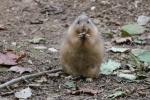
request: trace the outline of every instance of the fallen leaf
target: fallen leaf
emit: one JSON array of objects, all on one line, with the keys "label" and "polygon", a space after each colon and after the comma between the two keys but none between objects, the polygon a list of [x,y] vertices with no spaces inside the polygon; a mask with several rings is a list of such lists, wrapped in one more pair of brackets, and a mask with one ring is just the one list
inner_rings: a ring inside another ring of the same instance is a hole
[{"label": "fallen leaf", "polygon": [[30,72],[34,71],[30,68],[21,67],[17,66],[14,66],[10,68],[9,71],[12,71],[17,72],[21,74],[25,72]]},{"label": "fallen leaf", "polygon": [[32,93],[31,89],[29,87],[27,88],[26,88],[20,91],[15,93],[15,97],[21,99],[26,99],[30,97],[31,97]]},{"label": "fallen leaf", "polygon": [[115,70],[121,67],[121,64],[117,62],[110,59],[109,58],[108,62],[102,64],[101,68],[99,69],[101,69],[101,73],[107,75],[112,74],[114,70]]},{"label": "fallen leaf", "polygon": [[146,29],[144,27],[137,24],[129,24],[127,25],[126,25],[121,28],[122,32],[122,36],[125,37],[123,36],[128,36],[140,34],[144,33]]},{"label": "fallen leaf", "polygon": [[107,50],[111,51],[117,53],[117,52],[121,53],[124,52],[128,52],[129,50],[129,48],[125,48],[117,47],[113,47]]},{"label": "fallen leaf", "polygon": [[131,51],[132,53],[133,54],[141,61],[149,64],[150,66],[150,50],[136,49],[134,49]]},{"label": "fallen leaf", "polygon": [[127,43],[131,43],[132,42],[132,38],[130,37],[124,37],[120,38],[116,38],[112,41],[115,42],[117,44]]},{"label": "fallen leaf", "polygon": [[41,42],[45,42],[47,40],[45,38],[37,37],[32,38],[34,39],[29,40],[29,42],[35,44],[39,44]]},{"label": "fallen leaf", "polygon": [[118,77],[130,80],[134,80],[138,77],[136,75],[132,74],[119,73],[117,75]]},{"label": "fallen leaf", "polygon": [[67,88],[76,88],[76,84],[72,81],[68,81],[63,85]]},{"label": "fallen leaf", "polygon": [[145,25],[149,22],[150,18],[150,17],[149,17],[142,15],[140,16],[138,16],[137,23],[140,25]]},{"label": "fallen leaf", "polygon": [[54,48],[48,48],[49,51],[54,52],[58,52],[58,50]]},{"label": "fallen leaf", "polygon": [[18,56],[16,55],[12,52],[7,52],[5,53],[0,53],[0,65],[16,65],[17,64],[16,60]]},{"label": "fallen leaf", "polygon": [[108,96],[108,98],[115,99],[115,98],[125,96],[125,92],[121,91],[116,91],[116,92]]}]

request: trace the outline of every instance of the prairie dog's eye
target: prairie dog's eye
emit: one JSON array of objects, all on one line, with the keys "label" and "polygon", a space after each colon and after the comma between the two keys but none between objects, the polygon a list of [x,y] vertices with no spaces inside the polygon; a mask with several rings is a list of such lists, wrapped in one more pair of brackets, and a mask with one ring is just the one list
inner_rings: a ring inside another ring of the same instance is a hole
[{"label": "prairie dog's eye", "polygon": [[77,21],[77,24],[80,24],[80,21]]},{"label": "prairie dog's eye", "polygon": [[90,23],[88,19],[87,22],[88,25]]}]

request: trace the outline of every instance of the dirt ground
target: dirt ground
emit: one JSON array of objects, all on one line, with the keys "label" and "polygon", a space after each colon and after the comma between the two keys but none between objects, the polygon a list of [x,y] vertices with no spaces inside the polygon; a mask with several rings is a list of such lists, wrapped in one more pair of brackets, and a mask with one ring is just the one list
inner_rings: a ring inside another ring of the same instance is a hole
[{"label": "dirt ground", "polygon": [[[37,50],[33,49],[34,46],[39,45],[43,45],[49,48],[55,48],[59,51],[61,43],[69,25],[72,23],[75,18],[83,12],[86,12],[92,19],[97,26],[99,31],[101,32],[104,39],[105,44],[105,48],[107,49],[117,44],[111,43],[112,38],[109,38],[106,33],[112,32],[114,37],[119,37],[120,33],[120,27],[128,23],[136,22],[137,17],[140,15],[145,15],[150,16],[150,1],[148,0],[91,0],[0,0],[0,25],[4,25],[8,30],[0,31],[0,44],[1,50],[9,49],[16,50],[24,51],[27,53],[27,57],[20,62],[20,66],[29,67],[34,70],[32,73],[48,70],[61,67],[59,63],[59,52],[52,52],[46,49],[44,50]],[[123,97],[116,98],[119,100],[150,100],[150,95],[149,78],[144,79],[137,82],[131,82],[117,78],[116,76],[110,76],[100,75],[98,79],[97,79],[92,82],[87,82],[83,80],[79,80],[77,83],[77,86],[83,88],[88,88],[101,91],[97,95],[91,96],[87,94],[71,95],[66,92],[69,90],[64,87],[64,83],[69,80],[65,75],[63,75],[56,77],[49,77],[45,75],[45,76],[36,78],[36,79],[20,82],[7,88],[0,90],[1,98],[5,100],[15,100],[14,93],[29,86],[32,90],[33,94],[29,100],[107,100],[109,95],[113,93],[117,90],[124,90],[127,94]],[[12,79],[30,73],[25,73],[21,75],[19,73],[11,72],[0,72],[0,84]],[[124,64],[129,62],[129,59],[124,58],[120,59],[120,54],[115,54],[108,52],[106,52],[105,60],[111,58],[120,62]],[[38,44],[33,44],[29,42],[32,38],[36,36],[46,38],[46,42]],[[128,45],[119,45],[124,47],[141,48],[150,49],[149,45],[145,45],[143,46],[130,44]],[[38,83],[38,80],[42,80],[43,78],[47,80],[44,82]],[[35,86],[32,84],[40,84],[40,86]],[[149,30],[150,24],[146,25]],[[13,92],[9,94],[10,91],[14,91]],[[16,42],[16,45],[13,44]]]}]

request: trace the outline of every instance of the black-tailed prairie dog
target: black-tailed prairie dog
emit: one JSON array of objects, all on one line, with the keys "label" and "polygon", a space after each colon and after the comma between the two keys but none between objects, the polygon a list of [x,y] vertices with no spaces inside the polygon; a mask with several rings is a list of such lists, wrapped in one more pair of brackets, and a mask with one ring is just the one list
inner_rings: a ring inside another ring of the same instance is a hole
[{"label": "black-tailed prairie dog", "polygon": [[103,42],[101,38],[101,34],[99,33],[97,28],[96,26],[86,14],[81,14],[81,15],[77,17],[77,18],[71,25],[68,30],[66,38],[65,38],[60,51],[60,59],[61,63],[63,66],[63,70],[67,73],[74,76],[81,76],[89,78],[95,78],[98,76],[100,69],[101,64],[103,59],[104,53],[104,51]]}]

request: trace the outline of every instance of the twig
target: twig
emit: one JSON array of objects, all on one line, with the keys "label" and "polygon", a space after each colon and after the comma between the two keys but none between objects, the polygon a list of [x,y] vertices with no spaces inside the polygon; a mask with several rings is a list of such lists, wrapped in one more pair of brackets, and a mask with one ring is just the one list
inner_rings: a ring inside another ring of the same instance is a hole
[{"label": "twig", "polygon": [[69,94],[76,95],[85,94],[92,95],[92,96],[96,95],[102,91],[92,90],[94,89],[82,88],[78,89],[80,90],[69,91],[68,90]]},{"label": "twig", "polygon": [[1,93],[0,96],[7,96],[12,94],[16,91],[8,91],[10,92]]},{"label": "twig", "polygon": [[41,76],[47,73],[54,73],[60,71],[62,71],[61,67],[60,69],[55,69],[47,71],[45,71],[33,74],[22,76],[11,80],[0,85],[0,89],[4,88],[8,86],[16,83],[23,80],[32,78],[36,77]]}]

